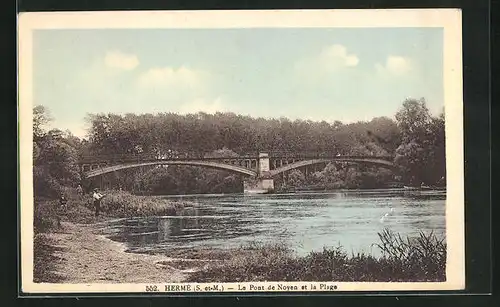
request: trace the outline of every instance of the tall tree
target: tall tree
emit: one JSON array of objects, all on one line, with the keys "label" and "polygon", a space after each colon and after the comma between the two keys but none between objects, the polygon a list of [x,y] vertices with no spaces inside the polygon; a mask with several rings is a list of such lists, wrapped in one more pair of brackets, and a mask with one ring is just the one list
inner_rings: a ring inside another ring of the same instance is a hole
[{"label": "tall tree", "polygon": [[36,142],[42,137],[44,136],[46,127],[45,127],[52,119],[48,109],[42,105],[38,105],[33,108],[33,140]]},{"label": "tall tree", "polygon": [[[413,99],[408,99],[403,102],[402,107],[395,116],[401,133],[402,139],[401,145],[397,148],[394,160],[395,164],[399,166],[405,182],[415,185],[422,183],[433,184],[439,179],[444,176],[443,172],[444,160],[444,115],[433,119],[427,107],[424,99],[417,100]],[[440,168],[436,169],[437,165]]]},{"label": "tall tree", "polygon": [[79,140],[75,137],[58,129],[53,129],[47,132],[42,127],[50,121],[48,110],[42,106],[36,106],[33,111],[33,121],[34,125],[33,136],[33,163],[34,189],[36,197],[42,196],[53,197],[58,194],[61,186],[73,185],[80,181],[80,171],[77,163],[78,155]]},{"label": "tall tree", "polygon": [[429,139],[430,129],[430,125],[432,121],[432,118],[428,109],[424,97],[419,100],[413,99],[406,99],[403,103],[402,107],[395,115],[398,126],[401,132],[402,140],[403,143],[409,143],[413,141],[424,145]]}]

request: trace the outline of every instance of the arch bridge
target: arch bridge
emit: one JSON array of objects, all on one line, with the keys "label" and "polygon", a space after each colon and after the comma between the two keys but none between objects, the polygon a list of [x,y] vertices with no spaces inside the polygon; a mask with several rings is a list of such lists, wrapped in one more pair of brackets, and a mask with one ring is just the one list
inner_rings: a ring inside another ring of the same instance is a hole
[{"label": "arch bridge", "polygon": [[300,154],[260,153],[252,155],[233,157],[206,157],[198,158],[180,157],[176,156],[172,157],[163,157],[147,155],[120,155],[104,156],[84,157],[79,161],[79,165],[85,178],[91,178],[109,173],[126,169],[149,166],[164,165],[182,165],[203,167],[228,171],[242,175],[247,177],[248,184],[245,185],[245,190],[266,192],[274,189],[274,178],[279,175],[292,170],[332,162],[339,162],[365,164],[382,167],[394,170],[394,165],[390,156],[355,156],[335,154],[336,155],[320,154]]}]

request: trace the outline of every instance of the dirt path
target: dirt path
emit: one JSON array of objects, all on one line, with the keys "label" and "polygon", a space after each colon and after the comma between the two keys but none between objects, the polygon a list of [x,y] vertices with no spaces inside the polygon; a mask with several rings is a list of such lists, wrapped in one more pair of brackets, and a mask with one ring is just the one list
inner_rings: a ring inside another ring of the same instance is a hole
[{"label": "dirt path", "polygon": [[172,260],[164,256],[137,254],[125,252],[125,248],[122,244],[112,241],[97,233],[93,226],[80,224],[64,223],[63,230],[57,233],[45,234],[55,246],[54,256],[60,258],[55,267],[55,272],[50,272],[61,277],[64,283],[140,283],[163,282],[181,282],[186,278],[186,274],[181,270],[159,263]]}]

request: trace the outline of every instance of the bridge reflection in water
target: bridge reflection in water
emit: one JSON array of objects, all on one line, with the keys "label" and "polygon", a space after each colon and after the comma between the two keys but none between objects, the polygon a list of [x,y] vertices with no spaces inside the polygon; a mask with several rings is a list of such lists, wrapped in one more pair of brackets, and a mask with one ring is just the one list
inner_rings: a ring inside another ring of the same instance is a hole
[{"label": "bridge reflection in water", "polygon": [[133,168],[161,165],[177,165],[196,166],[223,170],[239,174],[245,177],[245,192],[252,192],[262,193],[274,190],[274,178],[279,175],[292,170],[301,168],[307,171],[308,167],[333,162],[367,164],[394,170],[393,157],[389,156],[354,156],[335,154],[300,154],[260,153],[256,155],[252,155],[233,157],[167,157],[147,155],[125,155],[84,157],[78,162],[85,178],[91,178],[117,171]]}]

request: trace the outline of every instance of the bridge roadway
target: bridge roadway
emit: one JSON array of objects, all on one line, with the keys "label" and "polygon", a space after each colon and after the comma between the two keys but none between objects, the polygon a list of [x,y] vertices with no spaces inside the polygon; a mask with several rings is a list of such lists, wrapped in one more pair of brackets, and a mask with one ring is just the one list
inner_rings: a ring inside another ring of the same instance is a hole
[{"label": "bridge roadway", "polygon": [[90,178],[125,169],[149,166],[162,165],[183,165],[204,167],[229,171],[250,177],[259,178],[266,178],[270,179],[278,175],[291,170],[312,165],[322,164],[334,161],[352,163],[358,163],[375,165],[381,167],[393,169],[392,157],[388,156],[347,156],[339,155],[299,154],[295,155],[275,154],[271,156],[265,153],[261,153],[258,155],[253,155],[233,157],[223,157],[191,158],[187,157],[157,158],[145,155],[127,156],[105,156],[89,157],[82,159],[79,163],[85,177]]}]

